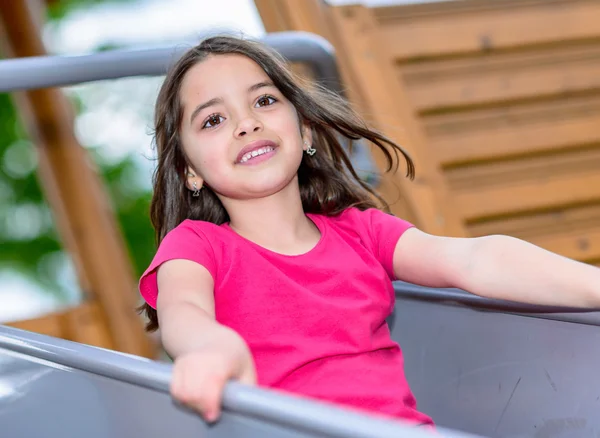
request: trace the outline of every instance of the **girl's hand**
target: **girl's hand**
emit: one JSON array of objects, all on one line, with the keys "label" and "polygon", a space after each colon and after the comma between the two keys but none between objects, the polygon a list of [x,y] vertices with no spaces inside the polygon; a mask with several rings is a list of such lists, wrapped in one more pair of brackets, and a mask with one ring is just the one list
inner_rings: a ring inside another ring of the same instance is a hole
[{"label": "girl's hand", "polygon": [[244,341],[234,333],[227,341],[218,345],[209,345],[198,350],[181,355],[174,362],[171,393],[174,398],[183,404],[197,411],[209,422],[215,422],[220,415],[224,387],[230,379],[251,385],[256,384],[256,375],[254,363],[250,352]]}]

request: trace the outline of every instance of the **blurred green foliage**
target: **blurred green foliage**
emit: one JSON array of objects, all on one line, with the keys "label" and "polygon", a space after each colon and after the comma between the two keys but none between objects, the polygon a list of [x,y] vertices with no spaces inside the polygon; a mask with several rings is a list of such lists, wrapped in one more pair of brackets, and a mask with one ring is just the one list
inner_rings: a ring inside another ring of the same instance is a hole
[{"label": "blurred green foliage", "polygon": [[56,0],[49,2],[49,6],[47,9],[47,17],[51,20],[60,20],[69,13],[76,11],[78,9],[83,9],[92,6],[110,3],[110,4],[131,2],[133,0]]},{"label": "blurred green foliage", "polygon": [[[57,262],[64,261],[67,256],[62,249],[49,207],[44,199],[37,180],[35,146],[30,141],[19,120],[18,114],[9,95],[0,93],[0,271],[11,271],[23,275],[56,297],[67,299],[63,275],[64,271],[59,271]],[[89,152],[96,161],[114,207],[121,230],[124,235],[135,270],[136,275],[140,275],[149,263],[155,249],[153,233],[149,220],[149,204],[151,195],[148,189],[131,189],[131,175],[140,171],[134,157],[128,156],[117,162],[101,159],[102,148],[89,148]],[[101,0],[69,0],[55,2],[48,11],[50,20],[59,20],[75,8],[83,8],[95,3],[108,3]],[[76,113],[82,111],[81,103],[74,99],[73,103]]]}]

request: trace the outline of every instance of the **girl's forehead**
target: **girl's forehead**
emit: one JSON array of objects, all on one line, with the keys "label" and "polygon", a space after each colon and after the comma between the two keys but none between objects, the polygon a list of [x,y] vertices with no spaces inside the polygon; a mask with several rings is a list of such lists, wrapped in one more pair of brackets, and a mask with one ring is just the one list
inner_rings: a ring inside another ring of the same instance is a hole
[{"label": "girl's forehead", "polygon": [[262,68],[253,60],[243,55],[235,54],[225,54],[221,55],[211,55],[191,68],[187,73],[183,79],[182,88],[210,91],[220,86],[224,86],[229,87],[237,85],[241,86],[259,81],[264,81],[268,79],[268,76]]}]

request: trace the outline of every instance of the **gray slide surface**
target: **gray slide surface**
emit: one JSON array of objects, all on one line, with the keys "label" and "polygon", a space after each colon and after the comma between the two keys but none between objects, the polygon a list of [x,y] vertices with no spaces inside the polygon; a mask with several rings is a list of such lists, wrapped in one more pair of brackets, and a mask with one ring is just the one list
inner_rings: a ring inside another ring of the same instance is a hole
[{"label": "gray slide surface", "polygon": [[486,300],[458,290],[429,289],[398,283],[396,287],[396,311],[392,322],[392,335],[404,351],[406,375],[418,401],[419,409],[432,416],[438,425],[489,437],[598,438],[600,433],[600,313],[557,308],[547,308]]},{"label": "gray slide surface", "polygon": [[[440,428],[440,435],[450,437],[483,436],[489,437],[598,438],[600,430],[600,380],[596,375],[600,365],[600,325],[598,312],[576,312],[569,309],[550,309],[484,300],[461,291],[428,289],[399,283],[396,287],[397,302],[395,314],[390,322],[393,337],[404,350],[406,373],[421,410],[432,416]],[[99,438],[136,436],[157,437],[173,434],[180,438],[209,436],[214,437],[391,437],[424,438],[435,436],[424,429],[353,413],[331,406],[231,382],[226,389],[223,419],[217,424],[209,427],[196,415],[173,402],[168,393],[171,365],[6,327],[0,327],[0,422],[9,437],[81,437]]]},{"label": "gray slide surface", "polygon": [[[354,437],[369,438],[382,437],[429,438],[437,436],[421,428],[353,413],[335,407],[232,382],[227,386],[223,404],[224,412],[222,419],[214,425],[209,426],[197,415],[175,404],[168,393],[171,365],[6,327],[0,326],[0,420],[2,437],[45,438],[116,438],[135,437],[154,438],[175,436],[179,438],[205,437],[224,438],[259,437],[271,438],[312,437]],[[467,438],[465,434],[446,431],[444,437]]]}]

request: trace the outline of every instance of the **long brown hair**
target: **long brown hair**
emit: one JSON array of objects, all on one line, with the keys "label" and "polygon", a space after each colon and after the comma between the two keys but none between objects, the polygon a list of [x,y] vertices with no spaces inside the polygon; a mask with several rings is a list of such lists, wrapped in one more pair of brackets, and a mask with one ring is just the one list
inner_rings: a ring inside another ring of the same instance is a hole
[{"label": "long brown hair", "polygon": [[[414,165],[407,153],[399,146],[382,134],[370,129],[366,124],[342,97],[320,86],[302,81],[293,74],[282,56],[260,42],[227,36],[217,36],[206,39],[183,55],[168,73],[158,95],[155,110],[155,140],[159,162],[154,175],[154,187],[150,214],[158,245],[165,235],[187,218],[221,224],[229,220],[228,214],[214,192],[207,187],[200,191],[200,197],[194,197],[185,185],[187,162],[182,147],[179,130],[183,112],[180,95],[180,87],[185,74],[195,65],[210,55],[237,54],[248,57],[261,67],[279,90],[294,106],[301,121],[307,123],[312,130],[313,144],[318,152],[312,156],[304,155],[298,171],[298,176],[304,212],[335,216],[351,206],[363,210],[369,208],[378,208],[388,211],[387,203],[357,175],[339,139],[357,140],[362,138],[368,140],[382,151],[387,161],[387,172],[399,165],[399,153],[407,162],[407,176],[414,178]],[[146,303],[139,309],[144,311],[149,321],[146,327],[147,331],[155,331],[158,327],[157,311]]]}]

